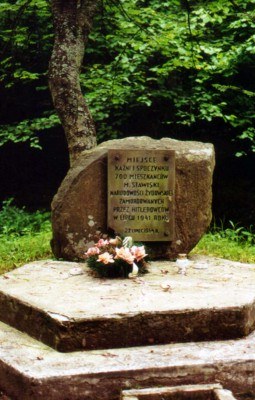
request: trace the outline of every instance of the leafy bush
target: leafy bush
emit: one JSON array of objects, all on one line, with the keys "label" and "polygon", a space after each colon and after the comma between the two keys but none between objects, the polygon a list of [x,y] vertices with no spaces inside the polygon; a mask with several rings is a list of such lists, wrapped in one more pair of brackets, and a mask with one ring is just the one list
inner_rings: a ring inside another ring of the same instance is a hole
[{"label": "leafy bush", "polygon": [[225,228],[224,226],[224,222],[221,222],[220,226],[218,226],[214,224],[212,228],[211,229],[211,233],[215,236],[219,238],[225,238],[236,243],[254,245],[255,243],[255,227],[251,226],[248,228],[243,227],[238,224],[239,223],[234,223],[233,221],[229,221],[227,226]]},{"label": "leafy bush", "polygon": [[239,226],[231,221],[226,225],[222,221],[218,227],[215,223],[209,232],[204,235],[192,252],[194,254],[201,254],[223,258],[246,263],[255,263],[255,230],[253,226],[250,226],[249,229]]},{"label": "leafy bush", "polygon": [[14,200],[15,199],[11,198],[4,201],[3,204],[2,209],[0,212],[0,235],[12,235],[19,236],[24,235],[30,233],[35,233],[47,228],[50,224],[49,220],[50,214],[49,212],[43,212],[37,211],[34,213],[30,213],[26,211],[24,207],[23,208],[19,208],[13,204]]},{"label": "leafy bush", "polygon": [[22,236],[10,235],[2,235],[0,238],[0,273],[3,273],[30,262],[37,260],[44,259],[48,259],[53,257],[50,246],[51,232],[50,226],[48,223],[48,227],[45,225],[43,230],[39,232],[35,233],[28,233]]},{"label": "leafy bush", "polygon": [[3,202],[2,210],[0,212],[0,273],[2,273],[32,261],[43,259],[52,258],[52,253],[50,247],[51,232],[50,213],[37,211],[32,213],[27,212],[23,206],[23,208],[19,208],[13,204],[14,202],[13,197]]},{"label": "leafy bush", "polygon": [[184,132],[216,132],[224,130],[231,139],[241,139],[239,155],[243,154],[242,146],[250,145],[250,149],[255,151],[254,126],[254,103],[255,89],[253,77],[254,53],[254,1],[220,1],[182,2],[175,0],[161,2],[157,0],[143,1],[128,1],[122,2],[105,1],[105,16],[98,16],[88,44],[87,64],[82,74],[81,79],[91,110],[98,125],[99,140],[105,138],[112,132],[118,136],[125,134],[125,126],[134,128],[134,121],[138,121],[140,130],[148,117],[155,133],[170,130],[175,133]]},{"label": "leafy bush", "polygon": [[[225,134],[229,141],[240,139],[237,156],[249,150],[255,151],[254,108],[255,84],[254,66],[255,52],[254,42],[255,14],[254,0],[230,0],[192,1],[166,0],[162,2],[158,0],[107,0],[102,3],[103,8],[96,17],[87,47],[84,67],[81,76],[81,83],[97,126],[99,140],[124,136],[136,127],[135,135],[145,131],[151,135],[181,134],[185,132],[196,137],[209,131],[217,136]],[[47,69],[53,42],[53,33],[50,2],[43,0],[19,1],[7,0],[0,4],[0,65],[1,85],[0,101],[4,106],[0,116],[0,146],[9,141],[17,143],[25,140],[35,147],[39,147],[38,132],[58,125],[60,120],[53,114],[47,83]],[[16,111],[8,113],[9,108]]]}]

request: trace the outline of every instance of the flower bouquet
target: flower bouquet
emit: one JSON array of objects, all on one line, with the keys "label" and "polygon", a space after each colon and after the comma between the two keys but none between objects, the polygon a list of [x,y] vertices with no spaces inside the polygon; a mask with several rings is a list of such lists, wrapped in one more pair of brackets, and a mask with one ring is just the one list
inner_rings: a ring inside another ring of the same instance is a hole
[{"label": "flower bouquet", "polygon": [[144,258],[148,255],[145,252],[144,246],[137,246],[133,245],[131,236],[123,239],[123,240],[117,236],[116,238],[107,240],[101,239],[92,247],[89,248],[85,254],[85,258],[87,259],[87,265],[101,277],[113,278],[118,277],[124,277],[122,278],[132,277],[147,272],[147,264]]}]

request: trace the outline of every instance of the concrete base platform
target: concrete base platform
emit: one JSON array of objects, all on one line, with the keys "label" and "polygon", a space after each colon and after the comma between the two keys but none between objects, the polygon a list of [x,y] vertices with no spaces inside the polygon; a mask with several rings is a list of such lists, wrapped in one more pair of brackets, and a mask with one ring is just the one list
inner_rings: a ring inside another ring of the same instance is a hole
[{"label": "concrete base platform", "polygon": [[218,384],[211,384],[207,385],[184,385],[172,387],[151,388],[141,389],[126,390],[122,391],[122,395],[121,400],[187,400],[236,400],[233,395],[232,392],[222,388],[222,386]]},{"label": "concrete base platform", "polygon": [[122,389],[141,388],[156,386],[175,386],[179,385],[219,383],[225,388],[231,390],[236,398],[241,399],[241,396],[255,395],[255,334],[253,333],[244,339],[218,342],[212,342],[159,345],[125,349],[87,351],[68,353],[60,353],[51,348],[0,322],[0,387],[14,400],[118,400]]},{"label": "concrete base platform", "polygon": [[[255,265],[248,265],[211,258],[199,257],[193,259],[193,263],[188,270],[187,276],[179,275],[174,262],[153,262],[150,267],[150,273],[134,280],[126,279],[105,280],[92,277],[85,264],[51,261],[32,263],[0,277],[0,320],[24,332],[60,351],[66,352],[84,349],[102,349],[182,342],[239,338],[249,334],[255,328]],[[77,269],[82,267],[81,275],[76,275]],[[199,269],[206,264],[207,268]]]}]

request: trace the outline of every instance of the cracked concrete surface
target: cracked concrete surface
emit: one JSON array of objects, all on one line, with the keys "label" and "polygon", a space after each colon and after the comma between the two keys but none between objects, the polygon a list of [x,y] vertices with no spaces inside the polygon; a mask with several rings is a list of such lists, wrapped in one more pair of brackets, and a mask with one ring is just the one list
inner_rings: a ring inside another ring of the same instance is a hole
[{"label": "cracked concrete surface", "polygon": [[[206,325],[201,320],[201,316],[213,314],[218,310],[224,310],[220,317],[211,323],[211,329],[218,333],[221,322],[229,333],[239,324],[249,332],[253,329],[254,318],[255,276],[255,265],[240,264],[224,260],[201,257],[196,257],[186,276],[178,275],[174,262],[154,262],[151,266],[151,273],[135,280],[102,280],[93,278],[88,274],[85,265],[83,275],[73,276],[69,271],[78,264],[52,261],[33,263],[4,275],[0,279],[0,315],[2,320],[9,319],[12,325],[24,326],[30,335],[30,330],[38,334],[37,340],[1,322],[0,327],[0,386],[15,400],[119,400],[121,390],[141,387],[219,383],[225,388],[231,390],[238,399],[242,396],[255,396],[255,332],[241,339],[179,343],[157,344],[151,340],[150,345],[136,345],[137,338],[134,334],[133,328],[136,324],[119,324],[120,343],[122,338],[129,337],[132,347],[122,348],[108,348],[61,353],[40,342],[45,328],[50,336],[59,338],[53,326],[57,324],[67,336],[80,328],[80,321],[100,320],[102,337],[108,333],[104,331],[105,321],[113,320],[118,325],[127,313],[133,317],[140,313],[143,317],[137,324],[140,328],[139,332],[147,338],[154,338],[164,328],[166,333],[174,328],[161,318],[166,312],[180,310],[185,314],[189,310],[197,310],[199,319],[194,318],[194,313],[184,325],[186,332],[178,338],[180,342],[186,341],[191,333],[203,331]],[[150,319],[150,315],[162,316],[153,320],[154,326],[149,333],[144,329],[146,318]],[[208,268],[200,270],[196,268],[203,262],[208,263]],[[66,331],[66,324],[71,324],[73,331]],[[199,314],[201,308],[209,313]],[[166,282],[171,287],[165,292]],[[230,317],[225,325],[225,315]],[[194,319],[202,324],[194,324]],[[9,303],[9,309],[4,307]]]},{"label": "cracked concrete surface", "polygon": [[10,395],[21,400],[43,400],[83,399],[94,400],[105,399],[109,400],[118,399],[121,388],[176,385],[183,384],[220,382],[225,388],[230,389],[235,393],[255,392],[255,334],[253,333],[244,339],[227,341],[205,342],[148,346],[119,349],[86,351],[69,353],[61,353],[0,322],[0,386],[7,390]]},{"label": "cracked concrete surface", "polygon": [[[151,263],[150,273],[139,278],[130,280],[126,279],[105,280],[92,277],[84,263],[82,275],[73,275],[69,272],[81,264],[54,261],[34,262],[0,277],[0,316],[1,320],[61,351],[71,351],[85,349],[113,348],[165,343],[238,338],[246,335],[253,330],[255,323],[255,266],[208,258],[194,258],[186,276],[178,275],[175,262],[160,261]],[[196,269],[205,261],[208,265],[208,269]]]}]

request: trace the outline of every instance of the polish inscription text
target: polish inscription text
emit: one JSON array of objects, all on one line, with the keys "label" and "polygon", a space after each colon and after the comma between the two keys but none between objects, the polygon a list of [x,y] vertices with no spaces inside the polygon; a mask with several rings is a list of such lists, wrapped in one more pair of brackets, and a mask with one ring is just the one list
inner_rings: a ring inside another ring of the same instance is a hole
[{"label": "polish inscription text", "polygon": [[132,236],[134,240],[149,241],[169,241],[173,240],[174,230],[174,200],[175,162],[174,151],[164,150],[109,150],[108,155],[108,227],[112,229],[117,234],[125,236]]}]

